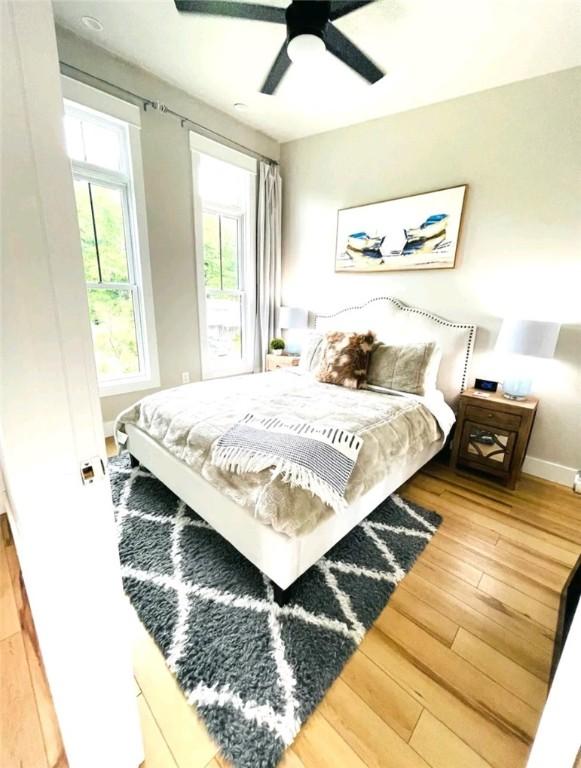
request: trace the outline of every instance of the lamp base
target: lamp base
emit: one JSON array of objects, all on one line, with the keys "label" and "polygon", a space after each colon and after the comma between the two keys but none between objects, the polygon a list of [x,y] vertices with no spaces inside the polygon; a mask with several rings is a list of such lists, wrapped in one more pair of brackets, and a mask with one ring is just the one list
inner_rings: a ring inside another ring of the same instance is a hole
[{"label": "lamp base", "polygon": [[503,394],[505,398],[513,400],[524,400],[527,396],[531,394],[532,388],[532,379],[528,376],[516,373],[513,373],[504,379],[502,386],[503,386]]}]

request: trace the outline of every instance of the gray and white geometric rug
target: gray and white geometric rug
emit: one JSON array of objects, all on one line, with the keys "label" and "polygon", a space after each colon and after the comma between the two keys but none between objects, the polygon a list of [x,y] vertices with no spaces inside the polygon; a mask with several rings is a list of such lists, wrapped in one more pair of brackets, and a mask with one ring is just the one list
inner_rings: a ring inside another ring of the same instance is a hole
[{"label": "gray and white geometric rug", "polygon": [[318,704],[389,599],[397,583],[406,575],[442,520],[434,513],[392,495],[292,586],[289,602],[282,608],[275,603],[269,581],[216,532],[145,469],[130,469],[127,455],[112,459],[109,464],[117,521],[124,588],[146,629],[156,642],[189,702],[195,707],[224,756],[238,768],[274,768],[304,722]]}]

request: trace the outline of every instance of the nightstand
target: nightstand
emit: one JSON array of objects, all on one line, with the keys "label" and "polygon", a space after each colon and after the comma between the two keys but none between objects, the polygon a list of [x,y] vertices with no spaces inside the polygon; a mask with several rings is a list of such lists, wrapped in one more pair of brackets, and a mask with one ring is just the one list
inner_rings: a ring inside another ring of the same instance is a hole
[{"label": "nightstand", "polygon": [[451,467],[457,470],[471,469],[489,474],[499,479],[510,489],[514,489],[519,478],[535,417],[539,399],[530,397],[522,401],[509,400],[500,393],[490,393],[485,397],[476,394],[477,390],[469,389],[461,395],[452,452]]},{"label": "nightstand", "polygon": [[273,371],[282,368],[298,366],[300,360],[299,356],[266,354],[266,371]]}]

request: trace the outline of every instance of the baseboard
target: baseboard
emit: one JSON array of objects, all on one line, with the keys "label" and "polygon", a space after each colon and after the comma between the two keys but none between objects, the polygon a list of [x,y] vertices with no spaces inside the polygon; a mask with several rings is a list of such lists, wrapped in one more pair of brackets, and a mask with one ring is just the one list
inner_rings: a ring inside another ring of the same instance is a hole
[{"label": "baseboard", "polygon": [[114,436],[114,430],[115,422],[114,420],[112,421],[108,421],[103,423],[105,437],[110,437]]},{"label": "baseboard", "polygon": [[526,456],[523,466],[523,472],[572,488],[574,482],[574,478],[578,469],[558,464],[530,456]]}]

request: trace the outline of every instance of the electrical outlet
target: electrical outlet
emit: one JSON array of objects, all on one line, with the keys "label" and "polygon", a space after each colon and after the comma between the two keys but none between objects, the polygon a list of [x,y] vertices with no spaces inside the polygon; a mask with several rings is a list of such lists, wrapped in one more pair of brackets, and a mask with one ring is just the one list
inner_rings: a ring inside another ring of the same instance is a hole
[{"label": "electrical outlet", "polygon": [[187,370],[186,372],[182,372],[182,384],[186,384],[190,383],[190,374]]}]

